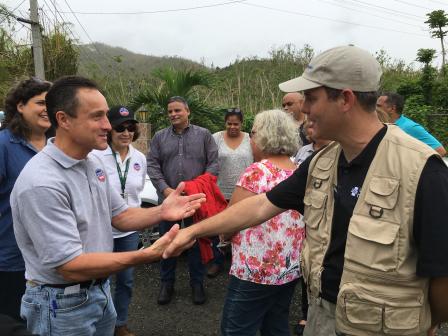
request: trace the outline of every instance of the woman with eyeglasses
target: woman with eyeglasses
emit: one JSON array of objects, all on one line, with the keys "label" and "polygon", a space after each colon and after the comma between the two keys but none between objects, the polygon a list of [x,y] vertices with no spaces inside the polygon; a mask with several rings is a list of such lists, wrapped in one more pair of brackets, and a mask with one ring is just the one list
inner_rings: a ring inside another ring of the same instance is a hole
[{"label": "woman with eyeglasses", "polygon": [[[290,305],[296,284],[300,276],[299,261],[305,229],[301,216],[297,211],[288,210],[259,225],[225,236],[231,238],[232,252],[232,263],[230,271],[230,279],[222,316],[221,329],[222,336],[239,335],[256,335],[259,330],[261,335],[290,336],[288,319]],[[297,166],[289,159],[297,150],[299,139],[296,127],[289,115],[279,110],[263,111],[256,115],[252,129],[250,142],[255,161],[244,172],[239,179],[229,205],[230,206],[242,200],[268,191],[293,174]]]},{"label": "woman with eyeglasses", "polygon": [[[242,131],[243,115],[242,111],[238,108],[230,108],[226,110],[224,117],[225,125],[225,130],[212,134],[218,147],[218,160],[220,170],[217,183],[226,200],[229,201],[235,188],[235,185],[240,175],[253,161],[252,149],[250,148],[249,134]],[[206,274],[210,278],[216,277],[222,269],[224,258],[222,252],[216,247],[219,241],[215,238],[213,251],[215,257],[210,266]]]},{"label": "woman with eyeglasses", "polygon": [[16,86],[10,90],[5,99],[5,116],[0,133],[0,289],[0,314],[6,314],[20,321],[20,310],[21,298],[25,290],[25,266],[22,256],[15,239],[9,198],[16,180],[26,163],[46,145],[46,132],[51,126],[46,110],[45,97],[52,83],[33,78],[22,81]]},{"label": "woman with eyeglasses", "polygon": [[[93,151],[104,163],[111,186],[119,192],[129,207],[140,207],[141,201],[139,195],[144,188],[146,173],[146,158],[144,154],[134,148],[131,143],[139,138],[138,121],[134,119],[134,112],[124,106],[115,106],[110,109],[108,116],[112,129],[108,135],[108,141],[109,147],[103,151]],[[129,336],[133,335],[127,327],[128,313],[128,308],[132,297],[133,281],[133,268],[129,268],[116,274],[115,290],[113,298],[114,305],[117,313],[117,318],[115,332],[115,336]],[[114,247],[114,252],[123,252],[137,250],[139,241],[139,237],[138,232],[121,232],[113,227]]]}]

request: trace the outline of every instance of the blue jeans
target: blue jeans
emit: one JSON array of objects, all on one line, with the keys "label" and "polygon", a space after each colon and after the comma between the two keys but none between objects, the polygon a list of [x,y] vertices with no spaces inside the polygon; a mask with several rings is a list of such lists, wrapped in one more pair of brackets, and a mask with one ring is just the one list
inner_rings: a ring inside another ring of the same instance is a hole
[{"label": "blue jeans", "polygon": [[283,285],[264,285],[238,279],[232,275],[229,282],[228,290],[223,310],[223,314],[221,324],[221,334],[224,336],[255,336],[259,329],[262,336],[289,336],[289,308],[296,284],[297,280],[291,282]]},{"label": "blue jeans", "polygon": [[80,289],[79,293],[69,294],[64,294],[64,289],[44,286],[35,286],[27,283],[26,291],[22,298],[21,311],[21,317],[26,320],[27,328],[31,333],[43,336],[111,336],[114,332],[116,318],[116,314],[110,293],[109,280],[102,285],[93,286],[89,288]]},{"label": "blue jeans", "polygon": [[[196,242],[188,251],[188,263],[190,278],[190,285],[197,284],[202,284],[205,273],[205,267],[202,262],[198,243]],[[170,258],[168,259],[162,259],[160,262],[160,270],[161,282],[170,283],[175,283],[175,273],[177,258]],[[173,225],[178,222],[162,221],[159,225],[159,231],[161,236],[168,232]],[[192,217],[184,219],[184,225],[188,226],[192,224]]]},{"label": "blue jeans", "polygon": [[[133,281],[134,280],[133,276],[134,268],[130,267],[116,274],[115,290],[113,300],[117,315],[116,326],[122,326],[127,324],[128,314],[128,308],[132,297]],[[129,235],[119,238],[114,238],[114,252],[124,252],[137,250],[139,238],[138,231]]]}]

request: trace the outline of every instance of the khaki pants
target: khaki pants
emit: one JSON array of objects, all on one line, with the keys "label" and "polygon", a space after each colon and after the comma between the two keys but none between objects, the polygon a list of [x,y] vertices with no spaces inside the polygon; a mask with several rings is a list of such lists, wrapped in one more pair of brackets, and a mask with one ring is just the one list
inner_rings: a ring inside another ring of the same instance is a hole
[{"label": "khaki pants", "polygon": [[308,314],[308,318],[304,332],[303,336],[336,336],[335,327],[335,304],[329,302],[321,298],[310,298]]}]

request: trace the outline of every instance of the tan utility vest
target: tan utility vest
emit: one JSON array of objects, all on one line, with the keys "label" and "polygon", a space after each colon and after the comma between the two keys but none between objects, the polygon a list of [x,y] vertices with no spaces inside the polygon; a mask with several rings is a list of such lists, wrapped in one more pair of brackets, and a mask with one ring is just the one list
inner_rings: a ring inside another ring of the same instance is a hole
[{"label": "tan utility vest", "polygon": [[[413,233],[414,202],[419,178],[428,158],[436,153],[432,149],[401,131],[396,126],[388,125],[387,131],[379,146],[366,176],[348,228],[343,271],[336,307],[336,330],[347,335],[425,335],[430,326],[431,318],[428,296],[429,279],[417,277],[416,272],[417,257]],[[334,201],[333,191],[337,184],[337,165],[341,147],[336,143],[332,143],[316,155],[310,164],[304,201],[305,207],[304,217],[306,224],[306,240],[302,253],[302,270],[311,297],[318,297],[321,290],[321,278],[324,257],[330,242]]]}]

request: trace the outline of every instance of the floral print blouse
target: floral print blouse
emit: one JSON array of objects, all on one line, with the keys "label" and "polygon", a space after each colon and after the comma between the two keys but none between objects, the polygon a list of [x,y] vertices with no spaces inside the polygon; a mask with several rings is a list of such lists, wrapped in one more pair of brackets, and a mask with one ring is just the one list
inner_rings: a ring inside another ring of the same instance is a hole
[{"label": "floral print blouse", "polygon": [[[305,229],[301,214],[293,210],[288,210],[261,224],[241,231],[234,235],[232,239],[232,262],[230,274],[240,279],[261,284],[274,285],[281,285],[297,279],[300,275],[299,259],[303,240],[305,236]],[[254,163],[248,167],[238,180],[237,185],[256,194],[265,193],[292,174],[294,170],[287,170],[279,168],[267,160]]]}]

